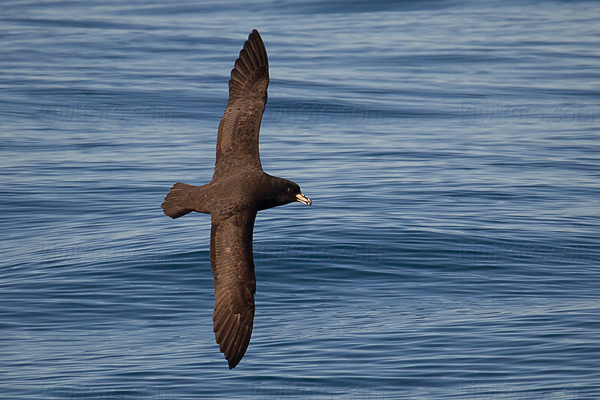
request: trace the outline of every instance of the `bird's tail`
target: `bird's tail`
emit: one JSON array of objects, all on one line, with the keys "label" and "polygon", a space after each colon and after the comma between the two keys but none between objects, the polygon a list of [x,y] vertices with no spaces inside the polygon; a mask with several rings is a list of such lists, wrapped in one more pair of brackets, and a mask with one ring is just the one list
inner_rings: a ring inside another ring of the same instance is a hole
[{"label": "bird's tail", "polygon": [[195,186],[179,182],[174,184],[165,198],[161,206],[165,214],[173,219],[178,218],[191,212],[194,211],[192,195],[196,186]]}]

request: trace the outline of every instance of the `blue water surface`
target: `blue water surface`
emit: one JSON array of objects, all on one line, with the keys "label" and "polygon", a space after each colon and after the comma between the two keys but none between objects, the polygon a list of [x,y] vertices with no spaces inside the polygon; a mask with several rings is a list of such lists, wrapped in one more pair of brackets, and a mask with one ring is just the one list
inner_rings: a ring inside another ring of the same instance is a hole
[{"label": "blue water surface", "polygon": [[[0,18],[0,233],[0,399],[600,399],[600,7],[593,1],[310,1],[83,1],[4,1]],[[207,183],[212,175],[217,126],[226,105],[229,71],[251,29],[260,30],[270,57],[271,86],[261,134],[261,158],[266,172],[296,181],[313,201],[313,208],[295,204],[259,213],[253,237],[258,289],[255,328],[248,352],[237,369],[229,371],[212,334],[213,283],[209,260],[210,218],[196,213],[174,221],[163,215],[159,205],[173,182]]]}]

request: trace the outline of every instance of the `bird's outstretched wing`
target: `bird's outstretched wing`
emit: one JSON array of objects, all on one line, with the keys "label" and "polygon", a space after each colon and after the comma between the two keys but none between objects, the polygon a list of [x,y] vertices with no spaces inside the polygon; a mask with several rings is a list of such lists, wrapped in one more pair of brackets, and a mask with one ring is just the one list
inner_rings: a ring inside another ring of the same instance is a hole
[{"label": "bird's outstretched wing", "polygon": [[254,297],[256,286],[252,248],[252,237],[256,211],[244,211],[234,214],[225,220],[217,221],[213,218],[212,223],[210,247],[210,259],[214,277],[215,295],[215,304],[213,318],[216,341],[220,345],[220,350],[228,361],[230,369],[234,368],[240,361],[244,355],[248,346],[252,331],[255,310]]},{"label": "bird's outstretched wing", "polygon": [[[231,77],[229,83],[229,98],[225,112],[219,124],[217,142],[215,172],[217,176],[220,172],[220,162],[227,153],[232,152],[236,154],[234,158],[237,162],[254,163],[260,166],[259,146],[258,142],[260,126],[267,98],[267,89],[269,81],[268,61],[265,46],[258,31],[253,30],[240,53],[231,72]],[[225,169],[229,170],[232,166],[229,160]]]}]

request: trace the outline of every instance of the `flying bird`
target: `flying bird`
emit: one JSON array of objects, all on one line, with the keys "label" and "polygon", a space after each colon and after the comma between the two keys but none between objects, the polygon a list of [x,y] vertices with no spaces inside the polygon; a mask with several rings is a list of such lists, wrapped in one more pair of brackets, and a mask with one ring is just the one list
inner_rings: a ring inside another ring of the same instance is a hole
[{"label": "flying bird", "polygon": [[299,185],[289,180],[272,176],[263,171],[259,154],[259,130],[266,102],[269,77],[267,53],[262,38],[257,30],[253,30],[236,60],[229,82],[229,97],[225,111],[218,128],[215,165],[212,180],[203,186],[196,186],[178,182],[173,185],[161,206],[165,214],[174,219],[195,211],[211,215],[210,259],[214,280],[215,301],[213,318],[215,338],[231,369],[239,363],[246,352],[251,336],[255,311],[254,295],[256,290],[252,244],[254,222],[258,211],[298,201],[311,206],[311,200],[302,194]]}]

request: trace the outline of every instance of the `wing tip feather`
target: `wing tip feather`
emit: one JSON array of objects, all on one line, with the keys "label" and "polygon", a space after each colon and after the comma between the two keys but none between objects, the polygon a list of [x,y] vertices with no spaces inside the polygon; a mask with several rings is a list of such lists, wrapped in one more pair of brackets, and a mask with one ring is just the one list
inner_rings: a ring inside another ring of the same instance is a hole
[{"label": "wing tip feather", "polygon": [[250,34],[245,42],[243,47],[240,51],[239,55],[234,64],[234,67],[231,72],[229,85],[230,93],[230,97],[237,97],[249,82],[254,82],[266,78],[268,81],[268,59],[264,43],[258,31],[255,28]]}]

